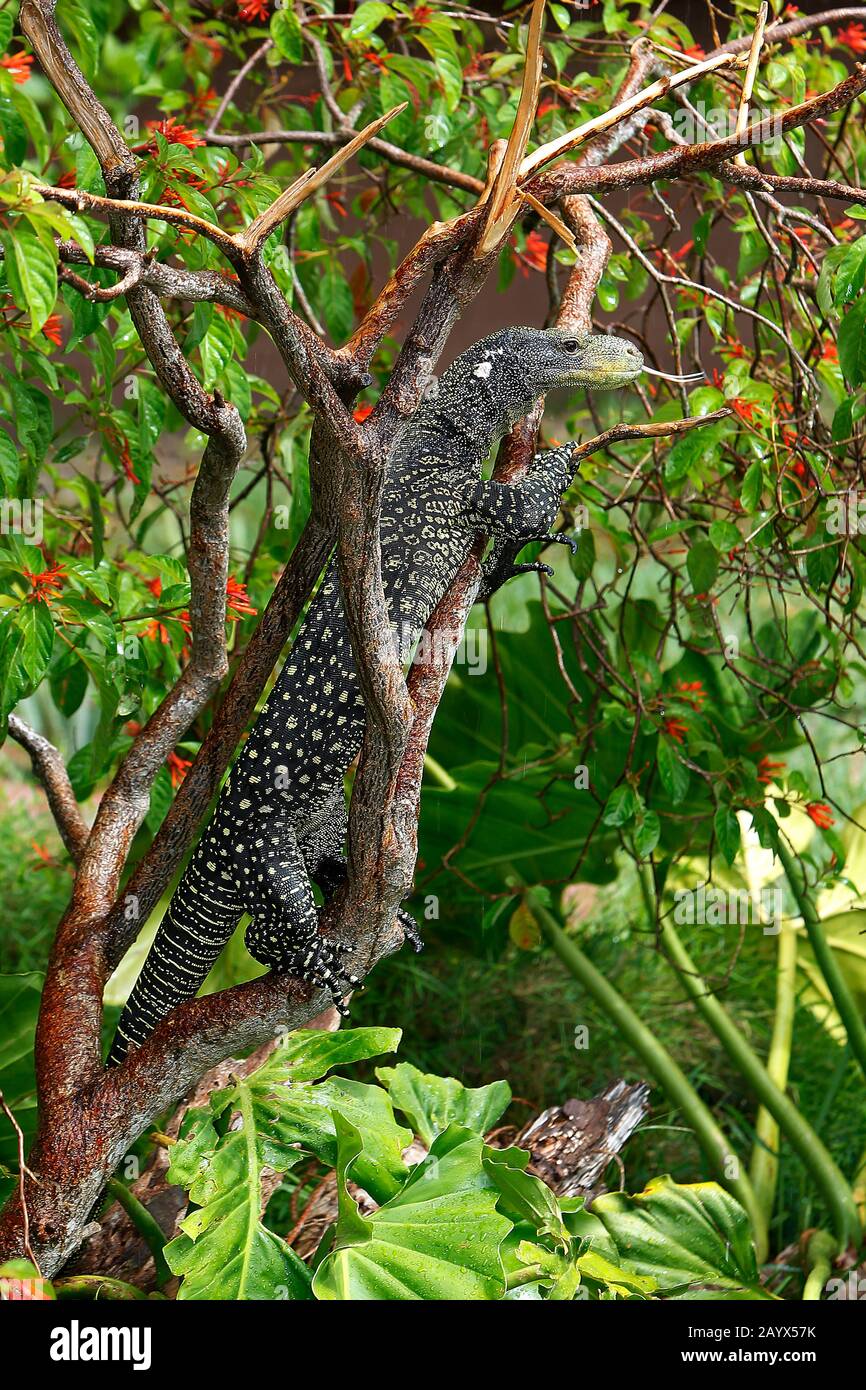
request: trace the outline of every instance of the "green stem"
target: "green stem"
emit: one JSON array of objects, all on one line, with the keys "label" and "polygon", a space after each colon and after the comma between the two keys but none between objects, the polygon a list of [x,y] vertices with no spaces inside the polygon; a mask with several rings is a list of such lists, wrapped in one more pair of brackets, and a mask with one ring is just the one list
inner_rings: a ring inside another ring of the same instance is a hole
[{"label": "green stem", "polygon": [[119,1280],[96,1275],[78,1275],[53,1281],[53,1286],[58,1300],[82,1300],[89,1299],[131,1301],[148,1301],[150,1296],[139,1288]]},{"label": "green stem", "polygon": [[774,1118],[821,1192],[832,1216],[834,1229],[842,1252],[850,1245],[859,1246],[861,1232],[859,1217],[852,1193],[841,1171],[815,1132],[786,1094],[773,1082],[759,1059],[698,972],[669,918],[661,925],[660,936],[663,947],[679,974],[684,988],[750,1088]]},{"label": "green stem", "polygon": [[806,1258],[809,1271],[803,1291],[803,1301],[819,1301],[832,1272],[835,1243],[834,1239],[827,1231],[817,1230],[811,1236],[808,1242]]},{"label": "green stem", "polygon": [[[777,947],[776,995],[773,1031],[766,1064],[766,1071],[771,1081],[784,1093],[787,1086],[796,1009],[797,935],[793,929],[783,925],[779,931]],[[750,1166],[750,1177],[768,1225],[772,1215],[779,1167],[779,1125],[768,1109],[761,1104],[756,1117],[755,1137]]]},{"label": "green stem", "polygon": [[787,848],[780,841],[776,851],[804,922],[814,956],[846,1031],[850,1048],[866,1079],[866,1027],[834,952],[828,943],[824,929],[806,885],[803,873],[799,872]]},{"label": "green stem", "polygon": [[672,1103],[678,1106],[695,1132],[695,1136],[713,1171],[722,1185],[732,1193],[748,1213],[760,1259],[765,1258],[767,1237],[762,1215],[743,1164],[711,1114],[683,1072],[656,1036],[641,1020],[616,990],[602,975],[561,927],[551,913],[540,905],[533,904],[533,914],[539,922],[543,933],[564,965],[589,993],[655,1077]]},{"label": "green stem", "polygon": [[511,1289],[535,1282],[542,1278],[545,1272],[539,1264],[523,1266],[520,1270],[509,1272],[506,1276],[506,1289]]},{"label": "green stem", "polygon": [[856,1166],[852,1182],[854,1198],[858,1208],[862,1222],[866,1225],[866,1150],[864,1150]]},{"label": "green stem", "polygon": [[149,1211],[120,1179],[112,1178],[107,1185],[107,1190],[123,1208],[150,1249],[154,1260],[157,1286],[161,1288],[172,1275],[168,1267],[164,1257],[165,1235],[158,1223]]}]

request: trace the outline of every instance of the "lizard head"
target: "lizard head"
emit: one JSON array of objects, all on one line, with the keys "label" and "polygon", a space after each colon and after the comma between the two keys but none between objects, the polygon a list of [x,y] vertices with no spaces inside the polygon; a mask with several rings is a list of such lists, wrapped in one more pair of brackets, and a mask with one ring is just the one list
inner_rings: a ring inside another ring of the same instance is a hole
[{"label": "lizard head", "polygon": [[640,351],[628,340],[618,337],[598,334],[582,335],[559,329],[536,330],[522,349],[521,366],[529,384],[541,393],[561,387],[578,386],[593,389],[606,389],[622,387],[637,378],[644,369],[644,360]]}]

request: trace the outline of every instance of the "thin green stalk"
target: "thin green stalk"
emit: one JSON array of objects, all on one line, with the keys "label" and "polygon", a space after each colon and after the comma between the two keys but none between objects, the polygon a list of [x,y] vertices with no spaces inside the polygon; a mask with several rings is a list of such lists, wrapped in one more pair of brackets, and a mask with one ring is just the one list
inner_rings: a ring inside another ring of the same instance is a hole
[{"label": "thin green stalk", "polygon": [[827,1231],[817,1230],[810,1237],[807,1245],[806,1260],[809,1271],[803,1291],[803,1301],[819,1301],[832,1272],[835,1249],[834,1239]]},{"label": "thin green stalk", "polygon": [[818,967],[830,992],[838,1014],[845,1028],[851,1050],[866,1079],[866,1026],[835,955],[827,940],[821,920],[816,910],[802,873],[798,871],[788,849],[780,842],[777,847],[777,853],[801,914]]},{"label": "thin green stalk", "polygon": [[719,1182],[736,1197],[749,1215],[755,1242],[761,1261],[766,1257],[767,1234],[760,1208],[743,1164],[709,1110],[665,1047],[564,931],[549,911],[534,902],[532,910],[545,936],[565,966],[595,1000],[657,1080],[668,1097],[683,1113],[694,1132],[697,1140]]},{"label": "thin green stalk", "polygon": [[[796,1012],[797,932],[783,925],[779,932],[777,946],[776,991],[774,1023],[766,1064],[768,1077],[783,1093],[786,1089],[792,1046],[794,1017]],[[778,1177],[780,1129],[777,1121],[766,1107],[760,1105],[755,1124],[755,1140],[750,1161],[750,1177],[768,1225],[772,1214]]]},{"label": "thin green stalk", "polygon": [[149,1301],[150,1296],[139,1288],[119,1280],[96,1275],[78,1275],[54,1281],[53,1287],[58,1300],[83,1300],[90,1299],[128,1301]]},{"label": "thin green stalk", "polygon": [[822,1194],[831,1214],[840,1250],[859,1245],[861,1233],[859,1217],[850,1187],[827,1149],[790,1099],[770,1078],[762,1063],[698,972],[671,922],[667,919],[660,927],[661,944],[678,972],[685,989],[755,1095],[775,1119]]},{"label": "thin green stalk", "polygon": [[107,1186],[107,1190],[123,1208],[151,1251],[154,1261],[157,1285],[160,1289],[172,1275],[163,1256],[166,1236],[153,1216],[122,1181],[112,1177]]}]

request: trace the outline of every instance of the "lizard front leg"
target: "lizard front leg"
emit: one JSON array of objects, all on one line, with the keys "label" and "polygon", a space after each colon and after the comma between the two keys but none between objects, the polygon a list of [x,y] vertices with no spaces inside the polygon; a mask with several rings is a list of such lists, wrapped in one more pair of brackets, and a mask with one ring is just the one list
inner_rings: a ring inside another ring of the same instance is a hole
[{"label": "lizard front leg", "polygon": [[554,573],[549,566],[539,562],[517,564],[517,556],[526,544],[536,541],[569,545],[573,553],[576,549],[574,538],[566,533],[551,533],[550,529],[559,509],[561,497],[571,483],[576,467],[573,461],[574,445],[568,444],[555,449],[537,453],[525,477],[517,485],[480,480],[473,485],[466,500],[464,514],[471,522],[492,535],[494,545],[484,564],[484,583],[478,598],[486,599],[511,577],[528,572]]},{"label": "lizard front leg", "polygon": [[360,982],[357,977],[346,971],[341,959],[346,948],[319,935],[318,914],[304,858],[293,829],[285,822],[271,822],[248,834],[249,844],[240,841],[235,849],[244,902],[253,919],[245,932],[245,943],[253,958],[280,973],[289,974],[329,991],[339,1012],[347,1014],[342,997]]}]

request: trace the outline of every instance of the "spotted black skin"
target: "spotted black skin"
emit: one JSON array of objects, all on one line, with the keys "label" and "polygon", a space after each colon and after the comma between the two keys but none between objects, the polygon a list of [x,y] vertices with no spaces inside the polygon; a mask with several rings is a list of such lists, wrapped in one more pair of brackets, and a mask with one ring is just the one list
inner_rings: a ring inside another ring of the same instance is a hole
[{"label": "spotted black skin", "polygon": [[[312,879],[329,897],[345,875],[346,809],[343,780],[363,741],[364,709],[340,596],[336,567],[332,562],[275,685],[226,782],[215,811],[176,890],[118,1026],[109,1061],[116,1064],[175,1006],[194,995],[245,912],[253,917],[244,939],[255,960],[330,990],[337,1004],[354,982],[340,964],[340,948],[319,937]],[[482,480],[480,471],[495,442],[542,395],[558,387],[621,387],[639,375],[644,361],[631,342],[608,336],[577,337],[564,331],[509,328],[484,339],[460,356],[432,387],[396,445],[389,460],[380,524],[384,589],[398,646],[405,659],[480,528],[495,540],[490,566],[491,588],[522,568],[512,561],[523,544],[547,536],[561,497],[573,478],[572,445],[538,454],[524,480],[514,486]]]}]

